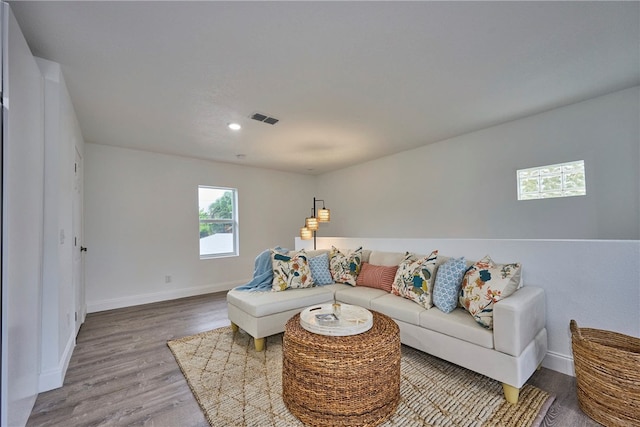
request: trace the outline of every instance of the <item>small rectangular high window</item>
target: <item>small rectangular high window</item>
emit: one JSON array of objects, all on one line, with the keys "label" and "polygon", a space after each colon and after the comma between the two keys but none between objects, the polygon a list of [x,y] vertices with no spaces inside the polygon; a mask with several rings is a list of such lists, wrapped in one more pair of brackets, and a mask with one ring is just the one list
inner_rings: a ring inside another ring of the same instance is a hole
[{"label": "small rectangular high window", "polygon": [[524,200],[565,197],[586,195],[586,190],[585,169],[583,160],[564,163],[518,170],[517,175],[518,200]]}]

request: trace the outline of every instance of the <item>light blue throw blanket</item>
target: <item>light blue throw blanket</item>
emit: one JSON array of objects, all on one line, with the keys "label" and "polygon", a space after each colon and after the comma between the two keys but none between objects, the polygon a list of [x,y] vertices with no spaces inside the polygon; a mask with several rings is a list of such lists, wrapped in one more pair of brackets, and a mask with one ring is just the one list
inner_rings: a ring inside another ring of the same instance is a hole
[{"label": "light blue throw blanket", "polygon": [[[267,249],[258,255],[255,260],[255,264],[253,278],[249,283],[236,287],[236,290],[256,292],[257,291],[270,291],[272,287],[273,275],[271,255],[271,250]],[[288,250],[278,246],[273,249],[281,254],[287,254]]]}]

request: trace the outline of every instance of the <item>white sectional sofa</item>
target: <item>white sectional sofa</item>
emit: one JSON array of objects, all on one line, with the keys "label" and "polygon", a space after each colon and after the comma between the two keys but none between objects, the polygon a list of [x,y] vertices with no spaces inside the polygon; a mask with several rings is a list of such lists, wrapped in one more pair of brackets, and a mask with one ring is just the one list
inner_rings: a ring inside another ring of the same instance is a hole
[{"label": "white sectional sofa", "polygon": [[[392,318],[399,326],[402,343],[499,381],[503,384],[506,399],[514,404],[518,401],[519,390],[540,365],[547,352],[547,332],[545,326],[545,296],[542,287],[522,286],[511,295],[495,303],[493,307],[493,330],[481,326],[461,307],[450,313],[444,313],[435,306],[427,309],[412,301],[376,288],[333,283],[328,285],[303,289],[290,289],[280,292],[250,292],[233,289],[227,293],[228,315],[234,329],[241,328],[254,338],[256,351],[264,350],[264,338],[284,331],[284,326],[288,319],[311,305],[333,302],[334,298],[341,303],[358,305],[384,314]],[[396,265],[405,253],[364,251],[361,260],[373,265],[388,266]],[[439,257],[437,265],[441,265],[447,257]],[[313,256],[323,251],[309,251],[308,255]]]}]

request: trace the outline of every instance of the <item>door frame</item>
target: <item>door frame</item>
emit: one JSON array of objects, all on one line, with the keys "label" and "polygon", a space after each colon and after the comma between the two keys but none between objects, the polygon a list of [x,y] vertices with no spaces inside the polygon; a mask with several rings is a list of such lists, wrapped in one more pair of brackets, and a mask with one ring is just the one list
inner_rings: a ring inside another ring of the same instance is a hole
[{"label": "door frame", "polygon": [[72,260],[73,264],[72,280],[74,296],[75,324],[75,335],[77,336],[81,326],[84,322],[86,315],[85,292],[85,273],[84,252],[83,227],[84,223],[83,218],[83,159],[78,147],[74,146],[75,155],[74,160],[74,172],[72,220],[72,227],[74,239]]}]

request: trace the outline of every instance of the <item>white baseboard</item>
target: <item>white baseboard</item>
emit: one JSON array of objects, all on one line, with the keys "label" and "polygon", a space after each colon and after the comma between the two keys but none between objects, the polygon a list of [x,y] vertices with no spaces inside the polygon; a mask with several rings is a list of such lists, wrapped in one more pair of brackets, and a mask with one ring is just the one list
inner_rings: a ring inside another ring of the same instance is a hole
[{"label": "white baseboard", "polygon": [[572,357],[550,351],[548,351],[543,361],[542,366],[549,369],[568,375],[575,377],[574,363]]},{"label": "white baseboard", "polygon": [[98,301],[93,301],[87,302],[87,313],[91,313],[114,309],[127,307],[175,299],[229,290],[236,286],[246,283],[246,279],[242,281],[237,281],[211,284],[203,286],[168,290],[154,293],[142,294],[128,296]]},{"label": "white baseboard", "polygon": [[75,336],[72,331],[64,351],[57,367],[53,369],[46,370],[40,373],[38,384],[38,392],[40,393],[62,387],[64,380],[75,345]]}]

